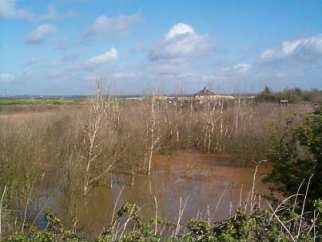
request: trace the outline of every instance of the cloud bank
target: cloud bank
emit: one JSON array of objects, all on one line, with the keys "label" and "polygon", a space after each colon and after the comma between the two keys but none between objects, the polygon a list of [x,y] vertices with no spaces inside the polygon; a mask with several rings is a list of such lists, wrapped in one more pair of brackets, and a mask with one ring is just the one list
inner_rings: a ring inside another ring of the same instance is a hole
[{"label": "cloud bank", "polygon": [[261,55],[261,59],[265,61],[272,61],[290,59],[295,59],[299,61],[304,61],[309,60],[309,61],[321,59],[322,57],[322,34],[317,35],[306,38],[283,42],[280,47],[268,49],[264,51]]}]

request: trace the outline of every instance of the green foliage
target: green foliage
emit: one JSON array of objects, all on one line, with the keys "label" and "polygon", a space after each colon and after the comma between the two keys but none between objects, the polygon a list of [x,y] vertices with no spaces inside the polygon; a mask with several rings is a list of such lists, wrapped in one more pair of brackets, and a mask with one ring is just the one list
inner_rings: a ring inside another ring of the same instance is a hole
[{"label": "green foliage", "polygon": [[[127,242],[156,242],[160,240],[160,234],[156,233],[154,225],[155,225],[155,221],[147,222],[149,223],[144,223],[138,214],[139,209],[137,205],[133,203],[126,202],[118,211],[115,219],[110,226],[108,226],[102,234],[98,237],[97,242],[106,242],[115,241],[116,237],[118,241]],[[126,221],[130,222],[130,229],[124,233],[117,231],[117,229],[122,222]],[[158,221],[158,224],[161,224],[161,221]]]},{"label": "green foliage", "polygon": [[[314,201],[322,197],[322,185],[321,181],[322,173],[322,115],[321,111],[317,111],[309,115],[308,115],[302,124],[294,127],[290,126],[281,137],[275,137],[270,155],[270,159],[273,164],[273,169],[268,179],[270,181],[274,182],[283,193],[287,195],[296,194],[301,183],[307,184],[309,178],[312,174],[313,176],[310,182],[307,200],[310,207],[312,207]],[[305,191],[305,185],[304,185],[301,191]]]},{"label": "green foliage", "polygon": [[201,241],[201,242],[205,241],[209,241],[214,240],[214,236],[213,234],[212,227],[207,221],[201,220],[193,220],[188,223],[187,227],[189,231],[188,235],[185,236],[191,236],[194,240],[195,241]]},{"label": "green foliage", "polygon": [[264,90],[255,98],[259,101],[266,101],[270,102],[278,100],[277,99],[277,98],[271,89],[267,86],[265,86]]},{"label": "green foliage", "polygon": [[256,100],[260,102],[277,102],[282,99],[286,99],[287,100],[291,103],[305,102],[322,103],[322,91],[314,89],[310,90],[303,90],[299,88],[287,89],[281,90],[283,91],[274,92],[268,87],[267,86],[256,96]]},{"label": "green foliage", "polygon": [[10,242],[50,242],[59,241],[78,242],[85,241],[73,232],[69,230],[65,229],[60,219],[53,214],[49,212],[46,214],[47,225],[45,230],[39,230],[32,227],[22,233],[21,232],[12,235],[8,237],[5,241]]},{"label": "green foliage", "polygon": [[[210,242],[265,241],[290,241],[289,234],[283,229],[278,221],[272,218],[271,214],[262,210],[257,210],[250,215],[240,210],[232,217],[226,220],[212,224],[205,220],[191,220],[187,225],[186,229],[176,236],[171,229],[168,232],[161,235],[160,232],[156,232],[154,225],[154,221],[144,222],[132,212],[136,210],[136,205],[127,203],[121,209],[119,215],[112,225],[107,228],[95,241],[100,242],[110,242],[114,241],[131,242],[155,242],[159,241],[178,242]],[[43,242],[62,241],[75,242],[88,241],[69,230],[65,229],[60,220],[49,212],[47,215],[48,225],[45,230],[30,229],[24,232],[11,235],[4,241],[13,242],[32,242],[30,241]],[[311,226],[310,220],[304,220],[302,223],[308,225],[303,227],[298,241],[313,241]],[[133,219],[134,222],[124,230],[124,223],[120,223],[124,218],[129,219]],[[285,221],[292,221],[290,213],[285,213],[279,218]],[[317,239],[321,238],[318,230],[315,235]],[[322,209],[320,200],[316,205]],[[115,226],[117,222],[119,226]],[[174,229],[174,227],[167,227],[170,228]]]},{"label": "green foliage", "polygon": [[[314,206],[316,213],[321,214],[322,214],[322,199],[317,199],[319,200],[315,200],[314,205]],[[317,218],[317,226],[319,231],[322,231],[322,219]]]},{"label": "green foliage", "polygon": [[79,103],[80,100],[78,99],[73,99],[53,98],[47,98],[49,99],[43,98],[0,98],[0,106],[9,105],[53,105],[72,104]]},{"label": "green foliage", "polygon": [[278,223],[274,222],[270,222],[268,213],[264,211],[257,211],[251,215],[244,213],[238,210],[236,214],[232,219],[226,221],[225,223],[219,224],[219,226],[215,227],[215,234],[219,241],[258,241],[262,240],[267,241],[288,241],[287,236],[284,232],[280,230]]}]

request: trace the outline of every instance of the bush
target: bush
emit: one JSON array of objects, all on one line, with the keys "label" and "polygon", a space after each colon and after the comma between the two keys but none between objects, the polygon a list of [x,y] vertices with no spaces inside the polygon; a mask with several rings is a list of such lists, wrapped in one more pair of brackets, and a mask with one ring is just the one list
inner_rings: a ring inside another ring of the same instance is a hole
[{"label": "bush", "polygon": [[[205,220],[191,220],[188,224],[186,228],[181,231],[178,235],[174,235],[174,231],[169,227],[168,233],[161,234],[159,231],[155,233],[154,221],[146,223],[140,220],[133,223],[125,231],[121,231],[124,227],[124,223],[118,224],[118,226],[111,227],[92,241],[101,242],[110,242],[114,241],[129,242],[155,242],[159,241],[178,242],[226,242],[249,241],[285,241],[295,240],[298,231],[295,223],[291,223],[290,227],[295,228],[286,232],[281,226],[278,220],[272,219],[272,215],[266,211],[255,210],[252,214],[248,214],[240,210],[233,216],[226,220],[212,224]],[[57,241],[80,242],[91,241],[65,229],[58,219],[51,214],[48,220],[49,224],[45,230],[34,230],[26,231],[12,235],[3,241],[12,242],[52,242]],[[318,231],[313,234],[312,225],[309,220],[306,220],[299,236],[297,241],[320,241],[321,237]],[[286,221],[293,221],[288,213],[283,215],[280,214],[280,219],[287,223]],[[122,214],[126,216],[131,214]]]},{"label": "bush", "polygon": [[289,127],[281,137],[275,138],[270,156],[270,159],[273,164],[273,169],[268,179],[276,184],[279,190],[283,192],[285,195],[289,195],[297,193],[300,186],[304,184],[308,184],[310,178],[310,182],[307,199],[308,204],[312,209],[314,201],[322,197],[322,184],[321,180],[322,174],[322,114],[321,109],[313,113],[308,115],[302,124],[298,125],[294,125],[297,127]]}]

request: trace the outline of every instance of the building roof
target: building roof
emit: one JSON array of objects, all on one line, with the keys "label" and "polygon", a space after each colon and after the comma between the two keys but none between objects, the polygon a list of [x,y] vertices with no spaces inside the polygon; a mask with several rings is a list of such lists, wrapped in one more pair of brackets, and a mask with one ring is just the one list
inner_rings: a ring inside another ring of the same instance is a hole
[{"label": "building roof", "polygon": [[204,96],[217,95],[215,93],[209,90],[205,87],[204,88],[195,94],[195,96]]}]

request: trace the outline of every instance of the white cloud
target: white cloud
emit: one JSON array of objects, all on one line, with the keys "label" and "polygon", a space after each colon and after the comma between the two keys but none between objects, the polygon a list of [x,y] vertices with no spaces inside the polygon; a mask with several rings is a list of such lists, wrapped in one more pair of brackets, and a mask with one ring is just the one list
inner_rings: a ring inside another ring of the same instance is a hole
[{"label": "white cloud", "polygon": [[180,35],[191,34],[195,34],[195,33],[192,27],[188,25],[182,23],[178,23],[171,28],[166,35],[165,39],[168,40],[172,39]]},{"label": "white cloud", "polygon": [[11,82],[15,80],[15,75],[14,75],[10,73],[0,73],[0,82]]},{"label": "white cloud", "polygon": [[69,12],[65,14],[59,14],[56,10],[54,6],[50,5],[49,4],[47,13],[45,13],[37,15],[33,13],[30,9],[22,8],[18,7],[16,3],[16,0],[0,0],[0,18],[18,18],[30,21],[48,21],[66,17],[73,16],[74,14],[73,12]]},{"label": "white cloud", "polygon": [[48,36],[57,31],[57,27],[55,25],[49,24],[44,24],[37,27],[37,28],[30,33],[25,42],[31,44],[37,44],[43,42]]},{"label": "white cloud", "polygon": [[118,58],[118,53],[117,49],[113,48],[111,48],[111,49],[102,54],[95,56],[87,60],[84,66],[87,68],[94,68],[100,65],[116,61]]},{"label": "white cloud", "polygon": [[37,16],[38,15],[32,14],[31,16],[29,19],[29,20],[36,21],[51,21],[59,19],[62,19],[75,16],[76,14],[75,12],[71,11],[70,11],[63,13],[59,13],[53,5],[50,5],[49,4],[47,13],[41,14]]},{"label": "white cloud", "polygon": [[171,27],[171,28],[160,43],[154,48],[150,52],[149,56],[151,60],[166,60],[186,57],[202,53],[209,49],[211,46],[209,41],[207,37],[196,33],[192,27],[183,23],[179,23]]},{"label": "white cloud", "polygon": [[0,17],[10,17],[14,16],[16,12],[16,8],[15,1],[13,0],[0,0]]},{"label": "white cloud", "polygon": [[268,49],[264,51],[261,55],[261,59],[265,61],[281,60],[288,58],[294,58],[298,60],[310,60],[322,57],[322,34],[314,36],[291,41],[287,41],[283,42],[281,46],[277,48]]},{"label": "white cloud", "polygon": [[0,0],[0,18],[20,18],[28,20],[33,20],[35,16],[34,15],[33,13],[26,9],[20,8],[18,8],[16,4],[16,0]]},{"label": "white cloud", "polygon": [[236,64],[233,68],[235,70],[241,73],[244,73],[249,71],[252,66],[251,64],[239,63],[240,64]]},{"label": "white cloud", "polygon": [[138,14],[134,14],[132,15],[125,15],[109,17],[104,15],[99,16],[85,34],[85,37],[90,37],[94,35],[105,33],[116,32],[123,32],[127,31],[130,27],[140,21],[142,15]]},{"label": "white cloud", "polygon": [[250,63],[249,64],[241,63],[215,70],[214,78],[223,88],[236,88],[237,91],[256,91],[260,90],[266,85],[267,85],[275,89],[281,89],[287,87],[313,88],[314,87],[321,88],[322,64],[322,34],[311,36],[311,37],[282,42],[278,47],[265,50]]},{"label": "white cloud", "polygon": [[270,86],[281,88],[286,86],[291,87],[295,87],[295,86],[308,88],[317,87],[321,88],[322,62],[322,34],[318,34],[310,37],[293,40],[283,41],[279,47],[268,49],[262,52],[257,61],[253,63],[253,68],[247,73],[251,74],[250,78],[255,77],[259,80],[271,80]]}]

